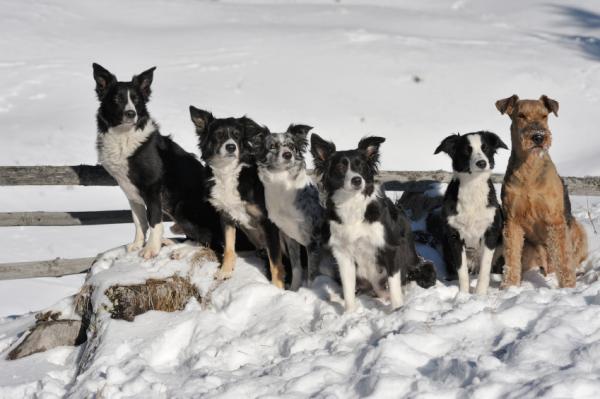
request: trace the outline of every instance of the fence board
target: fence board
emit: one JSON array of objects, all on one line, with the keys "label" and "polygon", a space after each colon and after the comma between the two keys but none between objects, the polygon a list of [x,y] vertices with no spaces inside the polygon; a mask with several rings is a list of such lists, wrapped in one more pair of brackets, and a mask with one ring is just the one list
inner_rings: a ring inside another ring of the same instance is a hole
[{"label": "fence board", "polygon": [[68,259],[57,258],[53,260],[10,263],[6,263],[0,264],[0,280],[19,279],[41,277],[57,277],[66,275],[82,273],[88,270],[95,259],[95,257],[86,258]]},{"label": "fence board", "polygon": [[[75,166],[0,166],[0,186],[37,185],[72,185],[95,186],[114,186],[117,182],[99,165],[77,165]],[[385,183],[386,189],[396,191],[422,191],[435,182],[449,182],[453,173],[441,171],[380,171],[379,181]],[[585,195],[600,196],[600,177],[563,177],[572,195]],[[502,184],[503,174],[493,174],[494,183]]]}]

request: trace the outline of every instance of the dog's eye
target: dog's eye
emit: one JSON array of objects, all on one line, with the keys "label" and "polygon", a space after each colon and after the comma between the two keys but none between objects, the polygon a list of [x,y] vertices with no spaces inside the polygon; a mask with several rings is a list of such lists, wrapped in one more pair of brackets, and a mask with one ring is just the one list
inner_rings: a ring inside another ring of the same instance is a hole
[{"label": "dog's eye", "polygon": [[518,118],[523,120],[526,119],[526,115],[522,113],[519,113],[518,116]]},{"label": "dog's eye", "polygon": [[336,170],[339,172],[344,173],[345,171],[346,166],[345,164],[340,162],[336,166]]},{"label": "dog's eye", "polygon": [[481,150],[485,152],[486,151],[488,150],[488,146],[486,144],[482,144],[481,149]]},{"label": "dog's eye", "polygon": [[273,142],[270,146],[270,149],[273,150],[277,148],[277,145],[274,143]]},{"label": "dog's eye", "polygon": [[227,135],[226,134],[224,131],[218,131],[216,134],[217,138],[220,140],[221,140],[225,139]]},{"label": "dog's eye", "polygon": [[137,95],[133,94],[130,94],[130,98],[133,103],[137,103],[138,98]]}]

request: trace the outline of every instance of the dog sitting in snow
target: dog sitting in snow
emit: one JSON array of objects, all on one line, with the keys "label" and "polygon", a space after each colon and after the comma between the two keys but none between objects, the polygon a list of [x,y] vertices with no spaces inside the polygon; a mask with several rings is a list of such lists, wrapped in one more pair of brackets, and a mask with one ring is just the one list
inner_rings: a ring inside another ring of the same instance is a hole
[{"label": "dog sitting in snow", "polygon": [[277,287],[284,288],[284,274],[279,229],[268,217],[265,202],[264,188],[258,176],[258,172],[249,142],[258,134],[265,134],[268,130],[247,117],[237,118],[216,118],[209,112],[190,106],[190,115],[198,136],[202,159],[206,162],[209,168],[207,175],[207,185],[209,201],[220,213],[223,226],[225,244],[222,264],[217,275],[217,279],[227,279],[233,274],[236,258],[235,244],[236,228],[240,227],[257,248],[266,248],[270,267],[272,282]]},{"label": "dog sitting in snow", "polygon": [[[337,151],[334,144],[324,140],[316,134],[311,135],[311,152],[313,156],[317,178],[320,179],[326,202],[326,222],[323,230],[323,242],[329,246],[338,264],[346,310],[351,311],[356,308],[355,293],[357,277],[370,284],[379,297],[390,299],[393,308],[399,308],[403,303],[403,295],[401,285],[410,269],[415,270],[421,267],[421,260],[417,253],[409,220],[401,209],[395,206],[392,202],[375,183],[379,160],[379,147],[386,139],[379,137],[368,137],[361,139],[356,150]],[[428,267],[420,269],[435,283],[435,271],[431,263],[427,263]]]},{"label": "dog sitting in snow", "polygon": [[558,102],[544,95],[537,100],[520,100],[517,95],[496,101],[496,108],[503,114],[507,114],[511,119],[511,131],[512,149],[502,188],[502,197],[505,220],[504,233],[504,254],[506,262],[503,279],[503,287],[520,284],[522,272],[534,266],[541,267],[546,272],[556,271],[560,287],[576,287],[576,268],[587,256],[587,238],[584,230],[571,214],[571,207],[568,191],[557,171],[549,155],[549,150],[552,140],[551,132],[548,126],[548,114],[553,113],[556,117],[559,107]]},{"label": "dog sitting in snow", "polygon": [[[95,88],[100,105],[97,114],[97,147],[99,162],[117,182],[125,194],[131,207],[135,229],[135,240],[127,246],[128,251],[140,250],[140,255],[146,259],[156,256],[160,251],[163,240],[162,212],[168,213],[177,224],[177,228],[192,240],[216,248],[221,240],[219,217],[215,210],[207,201],[207,191],[205,187],[206,173],[205,168],[195,156],[185,151],[168,137],[160,135],[158,126],[148,113],[146,106],[150,98],[154,67],[135,76],[128,82],[121,82],[110,72],[98,64],[93,64],[93,74],[96,84]],[[145,243],[147,229],[150,235]]]},{"label": "dog sitting in snow", "polygon": [[264,186],[266,206],[269,217],[285,235],[287,248],[292,267],[291,289],[296,290],[300,287],[302,280],[301,245],[305,247],[307,251],[308,269],[306,275],[307,285],[311,282],[316,275],[321,257],[321,229],[324,219],[324,210],[319,201],[318,189],[307,172],[304,156],[308,142],[307,135],[312,128],[304,125],[292,125],[283,133],[271,133],[267,131],[260,135],[256,136],[253,144],[260,178]]},{"label": "dog sitting in snow", "polygon": [[428,229],[441,245],[444,258],[449,276],[458,275],[460,292],[469,292],[469,272],[479,271],[476,294],[485,294],[488,289],[492,264],[498,261],[501,253],[502,229],[502,213],[491,178],[495,154],[499,148],[509,149],[505,143],[494,133],[482,131],[463,135],[451,135],[443,140],[434,153],[445,152],[451,157],[454,175],[445,192],[441,212],[432,213],[427,220]]}]

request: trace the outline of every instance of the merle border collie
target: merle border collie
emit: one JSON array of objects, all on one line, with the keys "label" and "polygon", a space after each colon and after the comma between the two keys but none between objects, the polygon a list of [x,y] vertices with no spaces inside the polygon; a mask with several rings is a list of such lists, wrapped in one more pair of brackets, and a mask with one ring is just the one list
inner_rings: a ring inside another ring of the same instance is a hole
[{"label": "merle border collie", "polygon": [[307,136],[312,127],[304,125],[290,125],[286,132],[280,133],[266,132],[255,137],[253,146],[257,161],[259,177],[264,185],[266,206],[269,217],[283,232],[292,268],[291,290],[297,290],[302,282],[301,245],[306,248],[308,265],[305,277],[308,286],[317,274],[321,256],[321,230],[324,219],[324,210],[319,201],[319,193],[316,185],[308,174],[304,157],[308,145]]},{"label": "merle border collie", "polygon": [[[326,141],[316,134],[311,135],[311,152],[314,158],[315,170],[326,199],[326,221],[323,234],[324,240],[329,246],[338,264],[346,310],[351,311],[356,308],[355,295],[357,277],[368,282],[380,298],[389,298],[393,309],[399,308],[403,303],[402,283],[410,269],[417,269],[421,264],[421,260],[417,253],[409,220],[401,208],[397,208],[374,181],[378,172],[379,156],[379,147],[386,139],[379,137],[366,137],[360,140],[357,150],[337,151],[334,143]],[[433,265],[429,264],[429,270],[435,276]]]},{"label": "merle border collie", "polygon": [[284,288],[284,272],[279,231],[276,225],[268,219],[265,201],[264,187],[258,176],[258,172],[250,142],[257,134],[265,134],[268,130],[247,117],[235,118],[216,118],[209,112],[190,106],[190,115],[198,136],[201,156],[208,166],[207,183],[209,201],[220,213],[223,226],[225,247],[222,264],[216,276],[219,280],[231,277],[234,269],[236,257],[235,246],[236,227],[240,227],[257,248],[266,248],[270,267],[272,283],[279,288]]},{"label": "merle border collie", "polygon": [[452,160],[453,177],[446,190],[440,214],[431,214],[427,222],[428,228],[441,244],[444,258],[449,276],[453,277],[458,274],[460,292],[469,292],[469,271],[479,272],[475,293],[485,294],[488,288],[493,264],[501,262],[503,217],[502,213],[491,178],[491,174],[494,167],[494,156],[499,148],[508,149],[507,145],[495,134],[487,131],[481,131],[463,135],[457,134],[446,137],[437,148],[434,153],[446,152]]},{"label": "merle border collie", "polygon": [[[108,70],[94,63],[93,74],[96,84],[95,90],[100,104],[97,114],[97,147],[99,162],[117,182],[129,201],[135,226],[135,237],[133,242],[126,247],[128,251],[140,251],[140,255],[146,259],[156,256],[160,250],[163,240],[162,214],[167,212],[177,224],[179,230],[192,240],[215,248],[221,239],[219,217],[215,210],[207,201],[207,191],[205,187],[206,169],[195,156],[185,151],[169,137],[160,134],[158,125],[150,116],[146,107],[150,98],[154,67],[135,76],[128,82],[121,82]],[[145,236],[149,229],[148,239],[145,243]]]}]

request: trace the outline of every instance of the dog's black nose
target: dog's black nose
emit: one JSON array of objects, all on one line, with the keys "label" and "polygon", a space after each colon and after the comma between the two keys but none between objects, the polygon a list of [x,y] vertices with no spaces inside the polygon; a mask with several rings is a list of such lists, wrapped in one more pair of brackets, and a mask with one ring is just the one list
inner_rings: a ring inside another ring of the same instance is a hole
[{"label": "dog's black nose", "polygon": [[283,153],[282,156],[284,159],[289,160],[292,158],[292,153],[288,151],[287,151]]},{"label": "dog's black nose", "polygon": [[226,151],[229,153],[233,153],[235,152],[237,148],[235,144],[227,144],[225,147]]},{"label": "dog's black nose", "polygon": [[537,145],[539,145],[543,143],[544,139],[544,135],[540,133],[537,133],[532,136],[532,138],[533,142]]},{"label": "dog's black nose", "polygon": [[360,187],[362,183],[362,178],[358,176],[356,176],[351,179],[351,184],[355,187]]},{"label": "dog's black nose", "polygon": [[487,166],[487,162],[484,160],[480,160],[476,162],[476,166],[481,169],[483,169]]},{"label": "dog's black nose", "polygon": [[124,112],[124,116],[130,119],[131,119],[135,118],[136,114],[136,112],[132,110],[127,110],[125,111]]}]

